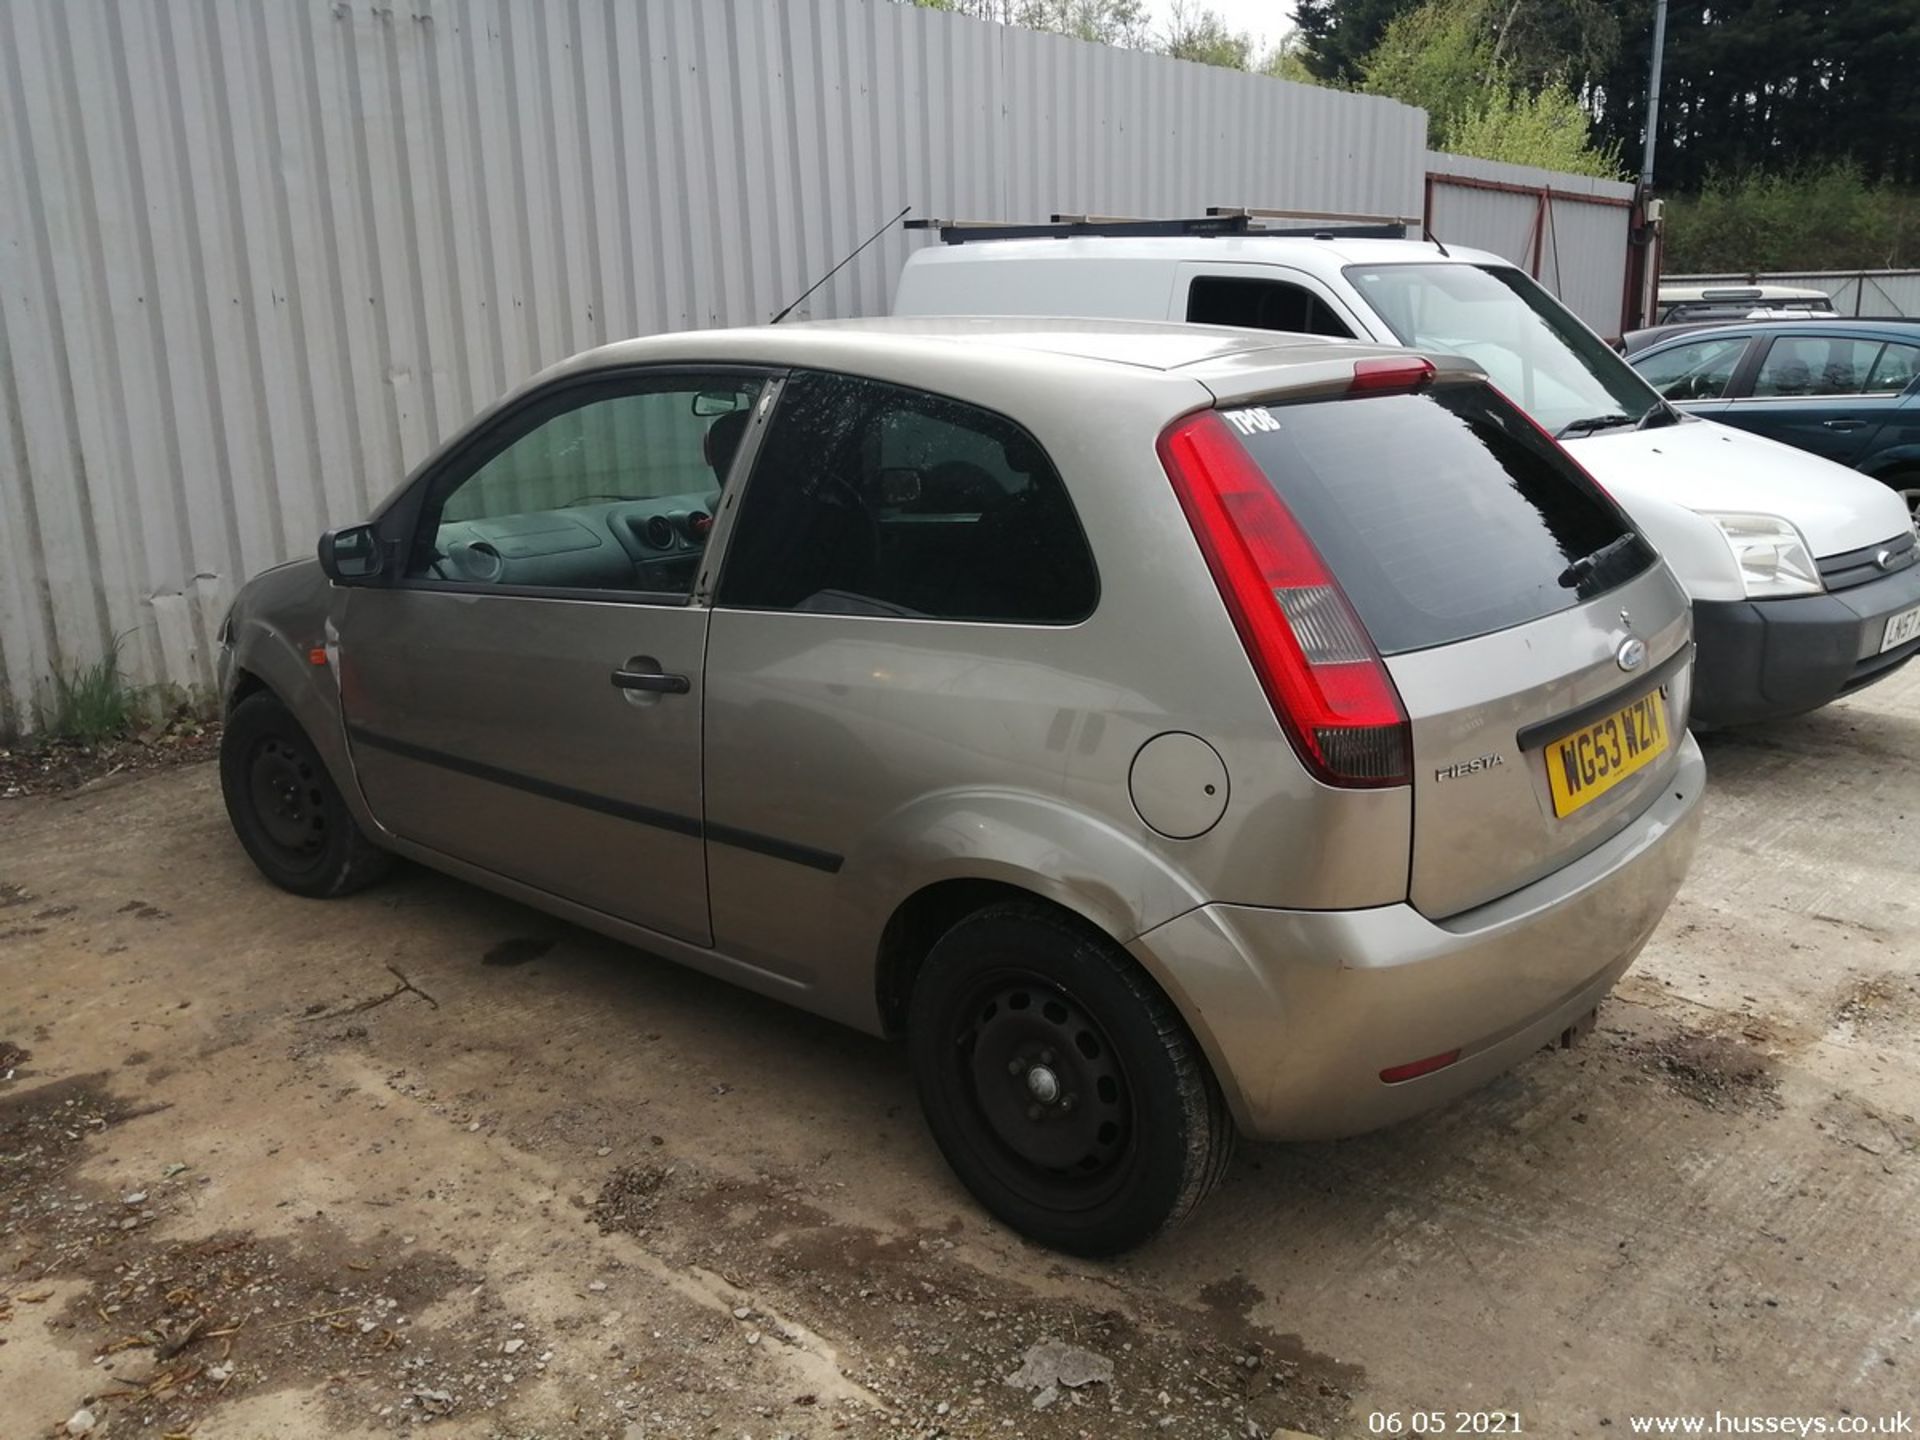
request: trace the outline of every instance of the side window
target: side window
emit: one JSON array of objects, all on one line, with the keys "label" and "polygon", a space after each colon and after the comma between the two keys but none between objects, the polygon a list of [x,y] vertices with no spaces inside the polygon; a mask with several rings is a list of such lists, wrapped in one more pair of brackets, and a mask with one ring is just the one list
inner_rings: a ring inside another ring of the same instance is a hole
[{"label": "side window", "polygon": [[1063,483],[1035,440],[1003,416],[929,393],[852,377],[798,372],[787,381],[735,519],[717,599],[721,607],[989,622],[1064,624],[1084,619],[1094,607],[1098,588],[1093,559]]},{"label": "side window", "polygon": [[1286,282],[1245,277],[1201,276],[1191,281],[1186,319],[1191,323],[1224,325],[1352,338],[1352,331],[1323,300],[1302,286]]},{"label": "side window", "polygon": [[1899,343],[1888,343],[1872,368],[1865,387],[1867,393],[1885,395],[1902,393],[1920,373],[1920,347]]},{"label": "side window", "polygon": [[1879,343],[1837,337],[1796,335],[1776,338],[1759,370],[1752,392],[1755,397],[1833,396],[1861,394],[1880,348]]},{"label": "side window", "polygon": [[691,592],[714,505],[762,384],[757,377],[678,375],[670,377],[611,380],[569,387],[513,415],[482,452],[435,477],[422,509],[407,574],[418,581],[644,592],[684,596]]},{"label": "side window", "polygon": [[1709,338],[1665,349],[1637,363],[1635,368],[1666,399],[1676,401],[1716,399],[1724,395],[1748,342],[1748,336]]}]

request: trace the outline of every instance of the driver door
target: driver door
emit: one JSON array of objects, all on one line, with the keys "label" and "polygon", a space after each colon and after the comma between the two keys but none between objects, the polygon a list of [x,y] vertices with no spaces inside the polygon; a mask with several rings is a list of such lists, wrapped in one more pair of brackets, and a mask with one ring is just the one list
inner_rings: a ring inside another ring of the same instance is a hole
[{"label": "driver door", "polygon": [[406,840],[595,910],[696,944],[711,944],[703,837],[701,722],[708,608],[693,599],[710,515],[766,377],[748,372],[647,370],[564,381],[534,394],[485,426],[426,475],[378,522],[381,535],[402,557],[392,584],[350,589],[338,628],[343,708],[355,766],[368,805],[381,824]]}]

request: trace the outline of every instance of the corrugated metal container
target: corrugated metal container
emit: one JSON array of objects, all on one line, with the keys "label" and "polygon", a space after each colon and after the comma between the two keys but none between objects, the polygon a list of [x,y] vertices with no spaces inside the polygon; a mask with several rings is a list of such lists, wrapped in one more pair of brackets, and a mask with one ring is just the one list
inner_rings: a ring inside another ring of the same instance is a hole
[{"label": "corrugated metal container", "polygon": [[1493,251],[1529,270],[1544,286],[1604,337],[1617,338],[1622,330],[1632,185],[1439,152],[1427,153],[1427,226],[1442,242]]},{"label": "corrugated metal container", "polygon": [[[97,659],[115,642],[132,681],[206,686],[219,617],[243,578],[310,549],[321,528],[359,518],[449,431],[542,366],[599,341],[668,329],[765,320],[904,203],[931,215],[1042,218],[1053,211],[1171,214],[1226,202],[1410,214],[1421,193],[1423,113],[1399,104],[1124,52],[876,0],[297,0],[130,4],[107,0],[10,0],[0,17],[0,730],[26,724],[50,674]],[[895,231],[813,297],[813,315],[882,313],[910,238]]]},{"label": "corrugated metal container", "polygon": [[1771,272],[1755,274],[1674,274],[1661,276],[1662,284],[1683,285],[1723,285],[1776,284],[1816,289],[1831,295],[1836,311],[1847,316],[1878,317],[1920,317],[1920,270],[1880,270],[1809,272]]}]

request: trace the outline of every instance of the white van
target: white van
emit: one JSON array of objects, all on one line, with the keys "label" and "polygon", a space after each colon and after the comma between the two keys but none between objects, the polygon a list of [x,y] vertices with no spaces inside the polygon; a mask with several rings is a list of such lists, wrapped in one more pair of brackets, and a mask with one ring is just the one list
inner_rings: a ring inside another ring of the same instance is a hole
[{"label": "white van", "polygon": [[1620,501],[1692,595],[1700,654],[1693,714],[1709,727],[1803,713],[1889,674],[1920,651],[1920,547],[1904,502],[1883,484],[1810,454],[1673,410],[1599,337],[1519,268],[1498,255],[1428,242],[1324,235],[1167,234],[1164,222],[1145,235],[1124,226],[1064,226],[1039,238],[995,238],[994,230],[943,229],[943,241],[910,254],[899,281],[894,313],[920,315],[1033,315],[1160,319],[1285,330],[1447,350],[1471,358]]}]

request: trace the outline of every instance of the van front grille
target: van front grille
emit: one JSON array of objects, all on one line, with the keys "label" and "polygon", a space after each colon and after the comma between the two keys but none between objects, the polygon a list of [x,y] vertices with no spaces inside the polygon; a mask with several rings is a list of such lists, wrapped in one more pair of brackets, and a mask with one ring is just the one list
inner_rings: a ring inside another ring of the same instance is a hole
[{"label": "van front grille", "polygon": [[1878,544],[1820,559],[1817,567],[1828,592],[1847,590],[1904,570],[1920,562],[1920,551],[1912,532]]}]

